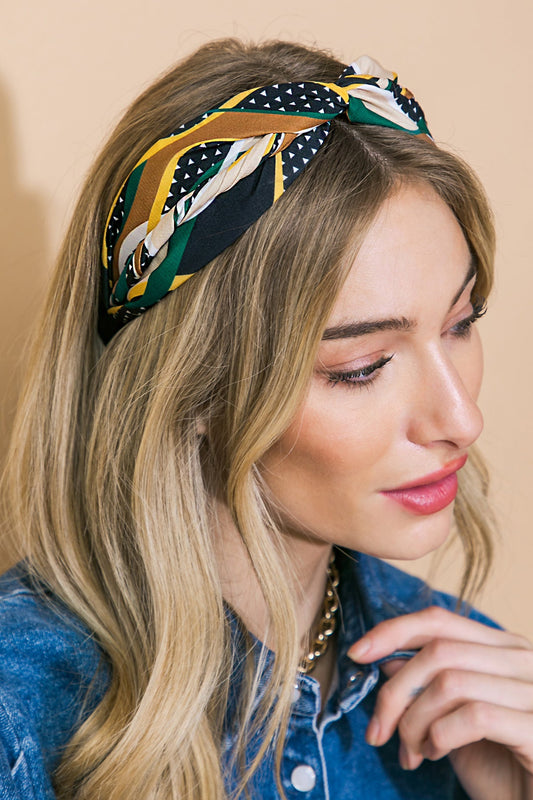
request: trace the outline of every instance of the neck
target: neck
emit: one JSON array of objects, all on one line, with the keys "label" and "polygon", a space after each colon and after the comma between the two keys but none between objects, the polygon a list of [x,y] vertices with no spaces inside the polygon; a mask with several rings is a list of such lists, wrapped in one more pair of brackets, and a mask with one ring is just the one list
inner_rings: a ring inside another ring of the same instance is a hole
[{"label": "neck", "polygon": [[[268,627],[268,609],[244,545],[227,508],[219,504],[217,511],[217,526],[216,547],[224,598],[237,612],[253,635],[270,646],[265,634]],[[296,611],[299,638],[302,643],[313,628],[322,610],[326,581],[326,576],[331,547],[326,543],[307,539],[295,535],[287,534],[285,539],[288,555],[294,565],[297,588],[295,593]]]}]

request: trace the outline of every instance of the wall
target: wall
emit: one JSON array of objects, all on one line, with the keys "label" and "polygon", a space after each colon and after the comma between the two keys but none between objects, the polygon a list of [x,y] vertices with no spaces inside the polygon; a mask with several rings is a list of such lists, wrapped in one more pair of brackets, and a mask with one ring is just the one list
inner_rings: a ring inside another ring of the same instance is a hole
[{"label": "wall", "polygon": [[[448,0],[443,5],[420,0],[372,3],[269,0],[269,4],[252,4],[247,0],[219,3],[208,0],[192,6],[160,0],[47,0],[18,0],[3,17],[0,52],[0,139],[2,254],[2,310],[0,314],[0,455],[5,452],[23,359],[22,351],[80,182],[96,151],[129,101],[163,69],[210,38],[231,35],[247,38],[284,38],[327,46],[347,62],[365,51],[399,73],[402,84],[414,89],[426,112],[436,139],[451,146],[474,166],[486,186],[496,215],[499,240],[497,285],[488,316],[480,323],[486,350],[486,376],[481,401],[487,423],[481,444],[492,466],[494,503],[503,529],[494,575],[479,605],[509,627],[533,637],[531,574],[533,551],[529,510],[533,429],[530,410],[532,380],[529,299],[533,294],[533,281],[528,240],[533,221],[531,212],[532,162],[528,149],[533,134],[532,104],[528,96],[533,8],[528,0]],[[435,579],[439,585],[454,588],[459,559],[455,553]],[[426,561],[411,568],[425,573]]]}]

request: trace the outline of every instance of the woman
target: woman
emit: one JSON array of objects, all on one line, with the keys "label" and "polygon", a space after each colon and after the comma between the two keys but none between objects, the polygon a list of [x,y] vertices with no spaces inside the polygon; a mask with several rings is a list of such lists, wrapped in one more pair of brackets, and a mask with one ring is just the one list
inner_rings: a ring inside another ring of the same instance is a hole
[{"label": "woman", "polygon": [[2,786],[5,797],[111,798],[342,797],[376,795],[382,798],[533,798],[533,652],[531,644],[464,608],[379,559],[417,558],[445,541],[455,520],[467,555],[463,594],[481,584],[491,554],[485,471],[473,446],[483,424],[476,403],[481,377],[481,348],[474,326],[492,282],[493,233],[489,209],[479,183],[464,164],[432,143],[420,106],[395,78],[367,58],[347,68],[325,53],[285,43],[248,47],[230,39],[207,45],[156,82],[130,107],[89,176],[67,235],[42,318],[13,442],[7,479],[11,528],[24,561],[2,579]]}]

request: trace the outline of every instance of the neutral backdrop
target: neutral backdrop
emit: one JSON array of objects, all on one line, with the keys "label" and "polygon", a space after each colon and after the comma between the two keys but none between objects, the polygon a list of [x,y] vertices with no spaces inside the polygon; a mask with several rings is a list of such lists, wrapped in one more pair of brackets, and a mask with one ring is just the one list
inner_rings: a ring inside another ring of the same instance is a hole
[{"label": "neutral backdrop", "polygon": [[[533,14],[532,0],[446,0],[445,4],[416,0],[383,0],[373,3],[313,0],[269,0],[268,4],[240,0],[196,3],[144,0],[20,0],[4,10],[0,35],[0,220],[1,230],[0,397],[0,459],[5,452],[24,359],[23,348],[84,173],[124,108],[161,71],[211,38],[234,35],[247,39],[281,38],[325,46],[347,62],[366,52],[399,73],[401,83],[415,91],[426,112],[434,136],[467,159],[481,176],[493,204],[499,237],[497,284],[488,315],[480,324],[486,352],[485,380],[480,403],[486,418],[481,444],[493,473],[493,501],[502,529],[493,575],[477,604],[506,626],[533,637],[533,539],[530,519],[533,435],[531,408],[533,373],[531,351],[533,272],[531,268],[533,104],[530,99]],[[460,553],[454,549],[432,579],[438,586],[454,591],[460,568]],[[428,559],[408,567],[426,576]]]}]

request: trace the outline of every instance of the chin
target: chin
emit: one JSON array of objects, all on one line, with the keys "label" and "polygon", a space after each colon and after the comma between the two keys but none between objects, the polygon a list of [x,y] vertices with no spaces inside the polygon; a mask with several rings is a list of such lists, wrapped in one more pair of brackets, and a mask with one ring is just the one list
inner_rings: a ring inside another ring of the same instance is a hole
[{"label": "chin", "polygon": [[376,537],[375,532],[378,528],[374,528],[374,535],[370,534],[364,543],[348,545],[354,549],[379,558],[397,560],[415,560],[421,558],[438,549],[449,537],[452,529],[453,513],[453,504],[433,514],[418,516],[405,512],[404,517],[400,522],[390,523],[385,531],[381,526],[380,534]]}]

